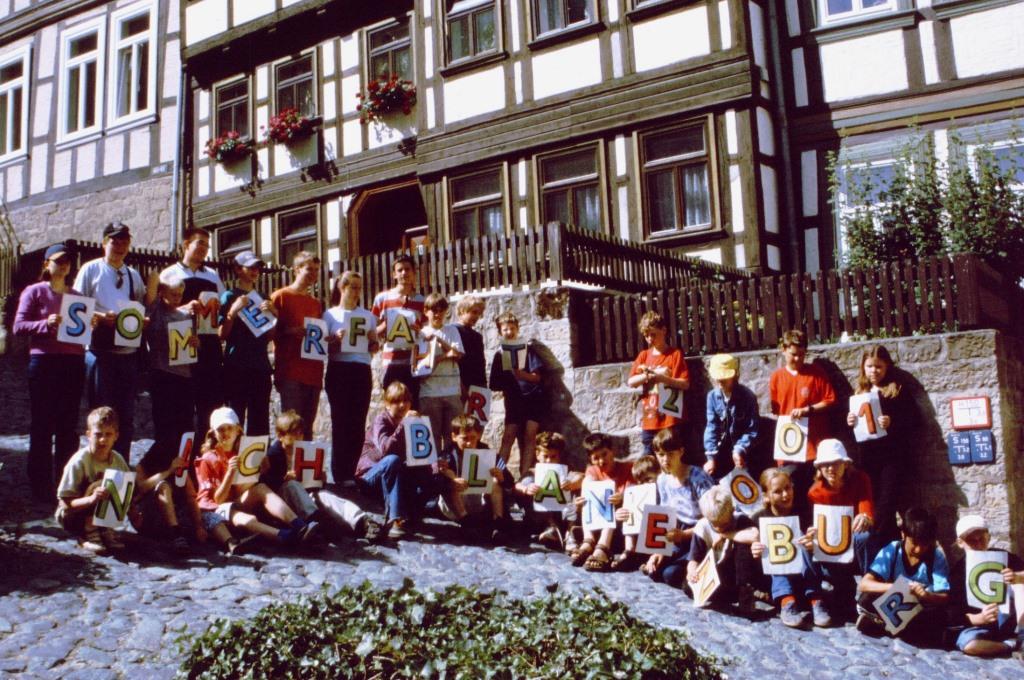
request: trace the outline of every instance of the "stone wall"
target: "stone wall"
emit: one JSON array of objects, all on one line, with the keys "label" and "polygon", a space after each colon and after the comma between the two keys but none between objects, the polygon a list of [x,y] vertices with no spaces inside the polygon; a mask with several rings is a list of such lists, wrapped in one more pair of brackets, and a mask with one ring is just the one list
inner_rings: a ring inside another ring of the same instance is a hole
[{"label": "stone wall", "polygon": [[66,239],[101,241],[102,226],[116,219],[130,225],[133,233],[133,247],[168,249],[170,244],[172,179],[170,174],[124,186],[107,188],[95,193],[80,195],[42,204],[23,207],[12,206],[10,217],[16,233],[27,252]]}]

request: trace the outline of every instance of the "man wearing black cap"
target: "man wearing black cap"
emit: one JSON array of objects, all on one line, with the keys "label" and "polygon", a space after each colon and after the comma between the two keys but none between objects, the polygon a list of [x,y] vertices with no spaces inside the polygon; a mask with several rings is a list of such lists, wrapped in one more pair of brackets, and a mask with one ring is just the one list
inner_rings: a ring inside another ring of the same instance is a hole
[{"label": "man wearing black cap", "polygon": [[114,448],[128,459],[134,432],[134,418],[138,377],[140,366],[137,348],[114,346],[114,322],[122,303],[131,301],[146,303],[155,297],[158,280],[154,272],[148,288],[138,271],[124,263],[131,245],[131,234],[128,226],[120,222],[112,222],[103,228],[104,257],[86,262],[77,273],[74,286],[82,295],[95,298],[97,313],[102,314],[86,356],[86,392],[90,409],[108,405],[117,412],[120,422],[119,436]]}]

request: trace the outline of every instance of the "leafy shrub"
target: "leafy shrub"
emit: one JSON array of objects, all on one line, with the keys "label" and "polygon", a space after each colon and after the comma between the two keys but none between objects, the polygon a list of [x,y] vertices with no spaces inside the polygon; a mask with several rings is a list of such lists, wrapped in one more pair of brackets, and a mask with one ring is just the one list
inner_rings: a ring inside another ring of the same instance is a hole
[{"label": "leafy shrub", "polygon": [[612,602],[599,592],[593,597],[575,598],[560,594],[534,601],[515,600],[502,593],[484,593],[454,585],[441,592],[420,592],[408,578],[400,589],[374,590],[369,583],[293,603],[267,606],[246,623],[219,620],[193,641],[178,676],[185,678],[393,678],[397,677],[502,678],[721,678],[716,659],[701,656],[684,641],[685,633],[656,628],[631,616],[623,604]]}]

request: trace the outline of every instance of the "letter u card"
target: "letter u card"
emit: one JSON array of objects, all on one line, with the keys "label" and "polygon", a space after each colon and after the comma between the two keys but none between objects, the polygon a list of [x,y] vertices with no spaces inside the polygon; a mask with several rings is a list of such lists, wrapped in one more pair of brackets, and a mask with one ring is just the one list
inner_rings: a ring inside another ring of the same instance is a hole
[{"label": "letter u card", "polygon": [[802,570],[802,561],[799,551],[804,549],[795,542],[801,535],[799,516],[786,516],[784,517],[760,517],[759,522],[760,542],[766,547],[761,559],[763,573],[767,575],[776,575],[799,574]]},{"label": "letter u card", "polygon": [[814,550],[814,560],[818,562],[849,563],[853,561],[853,535],[852,524],[854,516],[854,508],[850,506],[835,506],[815,504],[813,510],[813,516],[815,533]]},{"label": "letter u card", "polygon": [[606,528],[615,528],[614,510],[609,497],[615,493],[615,485],[613,481],[585,480],[582,485],[582,493],[584,500],[582,523],[584,531],[598,530]]},{"label": "letter u card", "polygon": [[403,421],[406,449],[406,466],[424,466],[436,463],[438,458],[431,426],[429,419],[422,417],[407,417]]},{"label": "letter u card", "polygon": [[104,473],[101,484],[109,493],[108,498],[95,506],[93,517],[93,523],[97,526],[115,529],[119,528],[123,525],[130,507],[135,485],[135,473],[107,468]]},{"label": "letter u card", "polygon": [[883,621],[888,632],[893,635],[897,635],[921,612],[923,607],[909,589],[910,582],[904,576],[900,576],[888,590],[873,601],[874,608]]},{"label": "letter u card", "polygon": [[331,466],[331,447],[327,442],[307,441],[297,441],[294,445],[293,468],[297,480],[307,489],[320,489],[329,481]]}]

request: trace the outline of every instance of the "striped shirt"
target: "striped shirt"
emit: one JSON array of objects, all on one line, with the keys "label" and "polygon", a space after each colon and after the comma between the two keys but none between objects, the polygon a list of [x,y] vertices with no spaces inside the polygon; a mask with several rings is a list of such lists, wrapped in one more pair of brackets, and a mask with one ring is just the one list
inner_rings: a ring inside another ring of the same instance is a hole
[{"label": "striped shirt", "polygon": [[[373,301],[371,313],[384,322],[387,309],[407,309],[415,312],[420,325],[425,324],[424,307],[424,296],[417,294],[406,296],[401,294],[394,288],[377,295]],[[397,349],[392,342],[382,342],[382,359],[385,365],[399,361],[411,361],[411,349]]]}]

